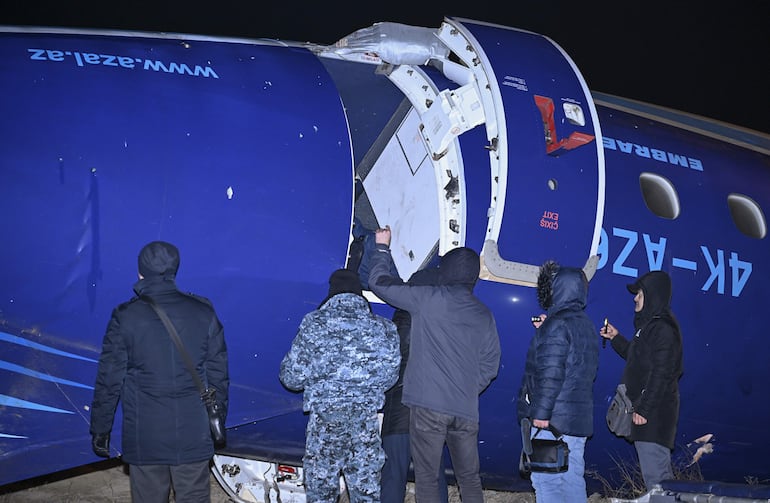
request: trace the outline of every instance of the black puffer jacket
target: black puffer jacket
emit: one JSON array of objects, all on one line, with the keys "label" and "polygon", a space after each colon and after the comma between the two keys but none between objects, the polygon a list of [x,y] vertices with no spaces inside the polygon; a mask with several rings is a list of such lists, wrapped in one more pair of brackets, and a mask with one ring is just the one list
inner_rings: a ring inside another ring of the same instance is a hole
[{"label": "black puffer jacket", "polygon": [[644,425],[633,425],[629,440],[652,442],[674,449],[680,402],[678,381],[683,372],[683,357],[682,340],[679,325],[670,309],[672,290],[670,277],[662,271],[654,271],[644,275],[628,289],[635,293],[639,288],[643,291],[644,299],[643,309],[635,315],[634,324],[636,332],[630,341],[619,334],[612,339],[612,348],[627,361],[621,381],[627,386],[627,392],[637,413],[648,420]]},{"label": "black puffer jacket", "polygon": [[517,410],[519,421],[524,418],[547,420],[562,433],[574,436],[586,437],[593,434],[593,384],[598,369],[599,341],[592,323],[584,311],[587,297],[587,282],[581,269],[567,267],[555,267],[552,281],[545,285],[539,280],[539,295],[542,307],[546,308],[547,318],[536,331],[528,350]]},{"label": "black puffer jacket", "polygon": [[[91,434],[98,434],[111,432],[118,400],[122,402],[123,415],[122,436],[123,460],[129,464],[186,464],[210,459],[214,452],[206,412],[195,383],[163,324],[149,305],[136,297],[113,310],[103,342],[91,412]],[[137,282],[134,289],[137,294],[150,296],[168,314],[197,369],[201,380],[216,389],[217,400],[227,409],[229,380],[227,357],[223,328],[210,302],[203,298],[178,292],[172,275],[148,277]]]}]

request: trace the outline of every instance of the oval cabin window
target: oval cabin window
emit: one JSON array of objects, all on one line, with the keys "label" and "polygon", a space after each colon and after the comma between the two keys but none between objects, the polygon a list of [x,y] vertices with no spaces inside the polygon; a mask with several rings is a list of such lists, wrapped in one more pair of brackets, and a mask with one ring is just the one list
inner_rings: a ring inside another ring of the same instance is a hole
[{"label": "oval cabin window", "polygon": [[672,183],[667,179],[658,175],[650,173],[642,173],[640,176],[640,185],[642,196],[647,207],[651,211],[657,216],[668,219],[676,219],[680,213],[680,205],[677,193]]},{"label": "oval cabin window", "polygon": [[738,194],[730,194],[727,201],[731,216],[737,228],[745,235],[757,239],[763,239],[767,233],[767,224],[763,212],[757,203],[752,199],[746,196]]}]

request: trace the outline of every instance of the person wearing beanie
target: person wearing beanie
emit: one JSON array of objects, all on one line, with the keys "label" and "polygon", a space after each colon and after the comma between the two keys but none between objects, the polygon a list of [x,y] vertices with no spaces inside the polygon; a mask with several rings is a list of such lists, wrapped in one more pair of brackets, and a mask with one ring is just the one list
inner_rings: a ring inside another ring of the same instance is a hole
[{"label": "person wearing beanie", "polygon": [[610,340],[612,347],[626,362],[621,380],[626,386],[628,398],[633,402],[632,428],[627,440],[633,443],[637,453],[644,482],[648,491],[661,481],[674,478],[671,462],[671,451],[675,446],[680,400],[678,381],[683,373],[683,350],[681,329],[671,309],[672,283],[668,274],[662,271],[650,271],[626,287],[633,296],[634,308],[634,336],[629,339],[620,334],[615,326],[608,324],[599,331],[600,336]]},{"label": "person wearing beanie", "polygon": [[137,296],[115,308],[108,323],[102,346],[91,408],[90,429],[93,450],[98,456],[108,457],[119,452],[109,447],[117,403],[122,402],[122,459],[130,468],[130,489],[133,502],[167,502],[172,490],[176,501],[206,503],[210,501],[209,462],[214,453],[207,411],[196,383],[165,326],[146,299],[151,300],[168,315],[199,373],[199,378],[206,386],[215,390],[214,396],[225,416],[228,403],[229,379],[228,360],[223,327],[211,302],[204,297],[180,292],[175,284],[181,258],[177,247],[164,241],[153,241],[142,248],[138,257],[138,281],[133,287]]},{"label": "person wearing beanie", "polygon": [[376,250],[370,259],[369,286],[376,295],[397,309],[406,310],[412,319],[408,360],[403,379],[402,403],[410,408],[409,439],[415,477],[416,500],[422,503],[440,503],[439,478],[444,443],[448,446],[455,477],[458,483],[463,503],[479,503],[483,501],[478,448],[479,414],[479,396],[497,375],[500,358],[500,343],[493,313],[473,293],[480,269],[480,258],[474,250],[464,247],[455,248],[440,258],[438,271],[439,283],[435,285],[409,285],[391,273],[393,261],[390,251],[391,231],[388,227],[375,231]]},{"label": "person wearing beanie", "polygon": [[144,246],[140,252],[138,258],[138,271],[141,278],[148,278],[158,276],[167,277],[172,279],[175,278],[180,262],[179,251],[175,246],[169,243],[161,241],[154,241]]},{"label": "person wearing beanie", "polygon": [[378,411],[383,407],[386,391],[397,381],[400,362],[399,339],[394,322],[372,313],[368,302],[363,296],[358,274],[348,269],[338,269],[330,275],[328,295],[318,308],[304,316],[289,350],[280,363],[279,378],[288,390],[303,392],[303,410],[309,414],[303,463],[307,501],[316,502],[336,502],[340,490],[339,473],[343,473],[351,503],[380,501],[380,472],[385,460],[379,429]]},{"label": "person wearing beanie", "polygon": [[[531,473],[530,477],[538,503],[585,503],[587,499],[584,453],[587,439],[593,435],[593,387],[599,364],[599,340],[595,334],[595,327],[585,311],[588,293],[588,281],[582,269],[564,266],[552,261],[548,261],[540,268],[537,285],[538,304],[546,312],[533,322],[535,329],[526,357],[524,373],[517,403],[517,415],[522,428],[522,434],[548,440],[555,438],[549,428],[555,427],[569,447],[568,470],[561,473]],[[530,431],[526,425],[535,426]]]},{"label": "person wearing beanie", "polygon": [[329,279],[329,291],[327,297],[322,301],[321,306],[334,296],[341,293],[352,293],[361,296],[363,295],[359,277],[356,273],[348,269],[338,269],[332,273]]}]

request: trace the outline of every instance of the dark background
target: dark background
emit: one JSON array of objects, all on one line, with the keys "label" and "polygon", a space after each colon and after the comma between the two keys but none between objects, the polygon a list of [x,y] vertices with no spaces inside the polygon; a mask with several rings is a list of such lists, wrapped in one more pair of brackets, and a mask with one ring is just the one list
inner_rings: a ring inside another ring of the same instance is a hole
[{"label": "dark background", "polygon": [[88,0],[77,2],[42,0],[5,0],[0,8],[0,24],[124,29],[291,40],[329,44],[356,30],[383,20],[437,28],[445,16],[466,18],[530,30],[550,37],[572,57],[592,90],[643,101],[770,133],[770,2],[739,0],[723,2],[656,0],[639,2],[516,0],[421,1],[387,0],[360,2],[299,1],[267,2],[256,0],[212,0],[208,2],[168,0],[153,2],[117,2]]}]

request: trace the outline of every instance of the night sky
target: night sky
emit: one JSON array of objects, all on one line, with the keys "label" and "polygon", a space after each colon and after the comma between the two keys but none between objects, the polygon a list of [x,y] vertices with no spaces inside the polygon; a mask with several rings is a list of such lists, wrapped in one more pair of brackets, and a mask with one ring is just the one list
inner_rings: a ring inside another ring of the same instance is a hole
[{"label": "night sky", "polygon": [[668,0],[651,0],[642,2],[497,0],[439,1],[370,0],[365,2],[265,2],[260,0],[191,2],[169,1],[145,2],[5,0],[0,8],[0,24],[124,29],[291,40],[330,44],[356,30],[383,20],[437,28],[445,16],[467,18],[529,30],[551,37],[572,57],[586,80],[590,89],[689,112],[770,134],[770,10],[766,1],[733,0],[721,3]]}]

